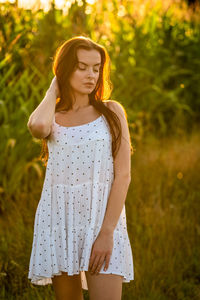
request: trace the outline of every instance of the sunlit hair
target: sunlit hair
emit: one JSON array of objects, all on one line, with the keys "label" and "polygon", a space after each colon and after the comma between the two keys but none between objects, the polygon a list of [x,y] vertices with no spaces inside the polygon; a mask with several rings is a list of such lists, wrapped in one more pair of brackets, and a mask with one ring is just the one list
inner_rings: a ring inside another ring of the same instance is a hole
[{"label": "sunlit hair", "polygon": [[[103,114],[108,122],[110,130],[112,137],[112,154],[114,158],[118,152],[121,140],[121,124],[120,120],[117,115],[104,104],[103,100],[108,100],[112,91],[113,87],[112,83],[110,80],[110,59],[106,49],[102,46],[93,41],[89,38],[84,36],[76,36],[66,41],[60,46],[57,49],[54,57],[53,64],[53,72],[55,76],[56,74],[60,94],[60,98],[57,98],[56,101],[55,112],[72,109],[73,105],[73,100],[70,92],[71,88],[69,81],[71,75],[76,69],[78,63],[77,50],[80,49],[92,50],[95,49],[100,53],[101,57],[101,63],[99,71],[99,77],[95,89],[88,95],[89,99],[89,103],[98,111]],[[41,153],[39,159],[41,159],[46,167],[48,158],[49,153],[48,152],[47,141],[50,135],[42,140],[42,148]],[[133,151],[131,143],[130,144],[131,149]]]}]

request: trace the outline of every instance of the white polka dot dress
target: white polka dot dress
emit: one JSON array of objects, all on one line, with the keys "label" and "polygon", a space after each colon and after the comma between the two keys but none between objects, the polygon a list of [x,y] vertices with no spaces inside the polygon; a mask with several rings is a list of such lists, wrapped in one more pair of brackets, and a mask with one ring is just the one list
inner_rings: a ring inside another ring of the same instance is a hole
[{"label": "white polka dot dress", "polygon": [[[112,138],[107,119],[102,115],[95,120],[79,126],[67,127],[56,124],[54,115],[50,137],[47,143],[49,154],[41,197],[36,210],[34,225],[34,231],[28,277],[34,285],[43,285],[52,284],[52,278],[56,275],[61,275],[61,271],[72,275],[81,273],[82,288],[87,290],[88,287],[85,273],[88,269],[92,246],[102,226],[110,191],[114,177],[114,168],[112,152]],[[134,271],[132,251],[127,231],[125,205],[115,228],[113,237],[114,245],[108,269],[104,271],[104,263],[99,273],[104,274],[117,274],[123,276],[123,282],[129,282],[134,279]]]}]

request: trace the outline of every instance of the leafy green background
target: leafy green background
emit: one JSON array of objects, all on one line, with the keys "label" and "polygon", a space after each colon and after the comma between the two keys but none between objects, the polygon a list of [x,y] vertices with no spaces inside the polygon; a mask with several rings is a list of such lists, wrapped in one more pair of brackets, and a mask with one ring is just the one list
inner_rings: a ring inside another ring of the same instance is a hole
[{"label": "leafy green background", "polygon": [[[53,56],[57,47],[72,36],[85,34],[106,47],[111,59],[111,78],[114,88],[110,98],[122,103],[127,112],[132,142],[135,151],[132,157],[132,182],[129,189],[126,202],[127,221],[134,262],[134,281],[123,285],[122,299],[157,300],[179,299],[183,300],[200,299],[199,239],[200,231],[199,199],[200,141],[199,137],[200,103],[200,9],[198,4],[192,8],[184,1],[124,1],[108,0],[95,3],[91,5],[83,1],[82,6],[76,1],[72,4],[67,14],[51,5],[49,12],[26,10],[9,3],[0,3],[0,151],[1,155],[0,170],[0,299],[55,299],[52,286],[34,286],[28,281],[27,276],[33,233],[33,222],[43,183],[45,170],[38,158],[41,148],[41,141],[32,137],[27,128],[27,122],[31,113],[42,100],[53,77],[52,70]],[[88,293],[84,290],[84,297],[89,300]]]}]

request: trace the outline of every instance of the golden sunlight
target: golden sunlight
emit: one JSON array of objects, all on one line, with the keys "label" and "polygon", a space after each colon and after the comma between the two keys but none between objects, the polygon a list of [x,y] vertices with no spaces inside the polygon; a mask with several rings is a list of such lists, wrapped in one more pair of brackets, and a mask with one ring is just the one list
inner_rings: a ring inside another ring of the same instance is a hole
[{"label": "golden sunlight", "polygon": [[[32,9],[44,9],[42,10],[47,11],[50,9],[51,3],[54,1],[50,0],[10,0],[8,1],[4,0],[0,0],[0,3],[10,2],[11,3],[17,3],[17,4],[19,8]],[[74,4],[76,0],[68,0],[70,1],[64,0],[54,0],[55,6],[58,9],[65,9],[70,7],[73,2]],[[98,0],[86,0],[86,3],[91,5],[96,4],[94,3]],[[78,5],[81,6],[83,5],[83,1],[81,0],[77,0]]]}]

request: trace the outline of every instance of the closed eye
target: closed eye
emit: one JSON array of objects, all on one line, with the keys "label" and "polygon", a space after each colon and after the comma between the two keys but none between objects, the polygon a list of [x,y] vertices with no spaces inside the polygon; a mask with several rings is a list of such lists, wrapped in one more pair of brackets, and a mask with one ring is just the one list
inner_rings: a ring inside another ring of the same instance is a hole
[{"label": "closed eye", "polygon": [[[87,70],[85,68],[83,69],[79,67],[80,70]],[[99,72],[99,70],[94,70],[94,72]]]}]

